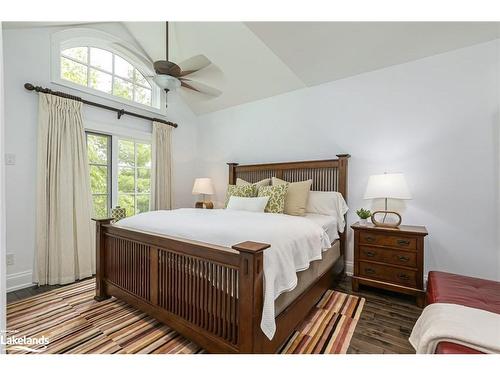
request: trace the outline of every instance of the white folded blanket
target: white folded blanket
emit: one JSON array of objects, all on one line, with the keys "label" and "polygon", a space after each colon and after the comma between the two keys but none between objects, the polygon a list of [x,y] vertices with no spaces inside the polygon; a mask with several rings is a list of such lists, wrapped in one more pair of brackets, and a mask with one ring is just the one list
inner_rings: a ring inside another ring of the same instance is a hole
[{"label": "white folded blanket", "polygon": [[435,303],[426,307],[417,321],[412,331],[409,341],[415,349],[418,354],[430,354],[434,353],[438,343],[443,341],[455,343],[475,349],[485,353],[500,353],[500,314],[496,314],[491,312],[455,304]]}]

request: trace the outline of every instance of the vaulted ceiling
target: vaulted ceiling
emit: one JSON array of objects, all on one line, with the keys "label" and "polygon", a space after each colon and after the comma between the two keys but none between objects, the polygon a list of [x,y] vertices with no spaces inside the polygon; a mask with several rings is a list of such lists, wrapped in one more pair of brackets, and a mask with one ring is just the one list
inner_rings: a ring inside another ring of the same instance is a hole
[{"label": "vaulted ceiling", "polygon": [[[206,113],[272,96],[305,87],[316,85],[393,65],[402,63],[487,41],[500,37],[500,23],[442,22],[254,22],[247,23],[234,22],[180,22],[171,24],[170,33],[171,56],[174,61],[180,61],[196,54],[205,54],[223,73],[201,72],[196,79],[220,88],[223,92],[221,96],[210,100],[194,95],[183,95],[195,113]],[[164,58],[164,23],[136,23],[126,22],[125,26],[152,58],[159,59]]]},{"label": "vaulted ceiling", "polygon": [[[194,112],[200,114],[211,112],[291,91],[332,81],[495,39],[500,37],[500,23],[448,22],[251,22],[173,22],[170,27],[170,60],[178,62],[198,54],[205,54],[219,69],[209,68],[189,77],[221,89],[224,94],[212,99],[196,94],[181,93]],[[165,59],[165,22],[121,22],[141,48],[152,60]],[[7,27],[27,27],[18,23]],[[56,26],[53,22],[42,26]]]}]

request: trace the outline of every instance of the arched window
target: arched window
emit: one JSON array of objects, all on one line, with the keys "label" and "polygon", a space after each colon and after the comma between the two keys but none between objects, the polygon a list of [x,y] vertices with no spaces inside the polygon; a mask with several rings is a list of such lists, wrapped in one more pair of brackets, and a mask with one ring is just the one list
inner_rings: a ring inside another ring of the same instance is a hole
[{"label": "arched window", "polygon": [[115,54],[103,49],[92,47],[73,47],[61,51],[60,78],[115,96],[145,105],[152,106],[152,92],[151,85],[139,71],[131,64],[126,60]]},{"label": "arched window", "polygon": [[124,103],[141,107],[147,107],[156,112],[161,112],[163,107],[161,91],[157,85],[149,77],[154,75],[151,64],[138,49],[131,44],[110,34],[101,31],[82,28],[62,30],[52,34],[52,80],[56,83]]}]

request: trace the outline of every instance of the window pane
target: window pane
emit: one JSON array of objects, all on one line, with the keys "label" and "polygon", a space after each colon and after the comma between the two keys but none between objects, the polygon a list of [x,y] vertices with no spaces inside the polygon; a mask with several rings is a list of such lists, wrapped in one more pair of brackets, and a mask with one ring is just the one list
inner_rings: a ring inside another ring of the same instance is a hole
[{"label": "window pane", "polygon": [[90,48],[90,65],[104,70],[112,73],[112,53],[102,49],[94,48]]},{"label": "window pane", "polygon": [[88,158],[90,163],[99,164],[107,164],[108,148],[108,136],[103,136],[92,134],[87,134],[87,144]]},{"label": "window pane", "polygon": [[115,56],[115,74],[123,78],[126,78],[132,81],[133,81],[134,77],[134,69],[132,65],[125,60],[120,57],[116,55]]},{"label": "window pane", "polygon": [[113,94],[113,95],[124,98],[130,100],[132,100],[133,94],[133,84],[131,83],[115,77],[114,81]]},{"label": "window pane", "polygon": [[151,146],[150,144],[140,143],[136,143],[137,153],[137,167],[142,167],[151,168]]},{"label": "window pane", "polygon": [[90,172],[91,192],[95,194],[96,193],[100,193],[107,194],[107,167],[103,166],[99,166],[91,165],[90,168]]},{"label": "window pane", "polygon": [[123,140],[119,140],[119,147],[118,164],[121,166],[128,166],[133,167],[135,166],[134,147],[134,142],[132,141]]},{"label": "window pane", "polygon": [[141,85],[146,87],[151,88],[151,86],[149,83],[140,72],[136,69],[135,70],[135,82]]},{"label": "window pane", "polygon": [[80,64],[68,59],[61,57],[61,78],[65,79],[84,86],[87,86],[87,66]]},{"label": "window pane", "polygon": [[66,49],[62,51],[62,55],[64,55],[84,63],[87,63],[88,59],[88,51],[87,47],[74,47],[76,48],[72,48]]},{"label": "window pane", "polygon": [[136,199],[137,199],[137,213],[145,212],[149,211],[149,199],[150,199],[149,195],[138,195]]},{"label": "window pane", "polygon": [[135,214],[135,197],[132,195],[128,195],[120,194],[118,197],[118,205],[126,210],[126,214],[127,216],[131,216]]},{"label": "window pane", "polygon": [[94,195],[93,198],[93,209],[94,211],[93,216],[96,218],[103,218],[108,216],[108,200],[106,195]]},{"label": "window pane", "polygon": [[135,98],[134,100],[139,103],[146,105],[151,105],[151,90],[137,86],[135,88]]},{"label": "window pane", "polygon": [[102,91],[107,93],[111,93],[112,77],[111,75],[94,69],[90,68],[89,73],[89,86],[97,90]]},{"label": "window pane", "polygon": [[135,172],[134,168],[120,167],[118,171],[118,191],[121,193],[135,193]]},{"label": "window pane", "polygon": [[137,171],[137,192],[140,193],[145,193],[150,192],[150,187],[151,171],[150,169],[142,168],[138,168]]}]

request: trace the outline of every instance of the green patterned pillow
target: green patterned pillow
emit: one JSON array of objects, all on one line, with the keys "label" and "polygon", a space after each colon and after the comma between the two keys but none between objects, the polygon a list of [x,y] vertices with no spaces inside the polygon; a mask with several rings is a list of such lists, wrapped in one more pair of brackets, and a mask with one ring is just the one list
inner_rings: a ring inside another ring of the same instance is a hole
[{"label": "green patterned pillow", "polygon": [[254,185],[228,185],[225,201],[224,207],[227,207],[227,205],[231,196],[244,197],[255,197],[257,194],[257,187]]},{"label": "green patterned pillow", "polygon": [[288,189],[288,184],[281,184],[283,185],[269,186],[265,186],[259,187],[258,192],[258,197],[264,197],[268,196],[270,197],[267,205],[264,212],[275,213],[283,213],[285,205],[285,199]]}]

